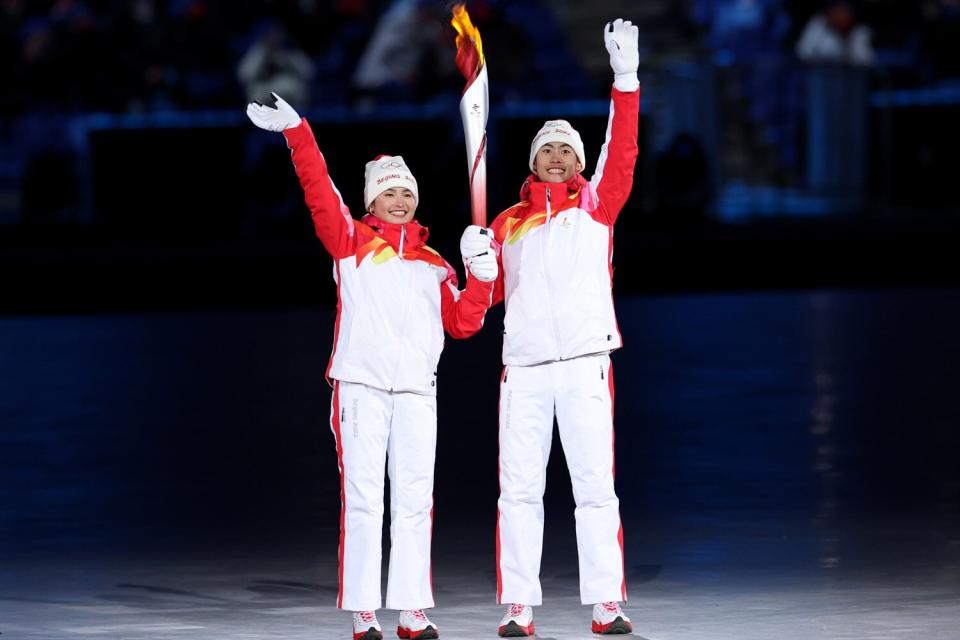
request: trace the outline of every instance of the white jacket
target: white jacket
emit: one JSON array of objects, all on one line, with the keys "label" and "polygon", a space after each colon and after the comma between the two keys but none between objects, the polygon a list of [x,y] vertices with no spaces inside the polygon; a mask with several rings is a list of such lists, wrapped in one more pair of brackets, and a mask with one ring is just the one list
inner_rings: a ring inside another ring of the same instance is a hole
[{"label": "white jacket", "polygon": [[589,183],[579,174],[567,183],[544,183],[530,175],[521,191],[521,202],[500,214],[491,225],[500,248],[501,273],[494,292],[494,301],[505,300],[503,359],[504,365],[523,366],[568,359],[584,355],[611,351],[622,346],[612,298],[613,225],[630,192],[638,149],[639,90],[628,93],[613,89],[608,127],[595,174]]},{"label": "white jacket", "polygon": [[435,251],[425,244],[430,232],[415,221],[399,224],[384,222],[369,214],[359,221],[352,218],[328,174],[326,164],[305,119],[300,125],[283,131],[319,238],[334,260],[334,276],[337,282],[338,298],[333,352],[327,370],[327,379],[364,384],[378,389],[436,395],[436,369],[444,342],[444,330],[455,338],[466,338],[480,329],[491,302],[493,283],[483,283],[469,274],[465,290],[458,290],[455,270]]}]

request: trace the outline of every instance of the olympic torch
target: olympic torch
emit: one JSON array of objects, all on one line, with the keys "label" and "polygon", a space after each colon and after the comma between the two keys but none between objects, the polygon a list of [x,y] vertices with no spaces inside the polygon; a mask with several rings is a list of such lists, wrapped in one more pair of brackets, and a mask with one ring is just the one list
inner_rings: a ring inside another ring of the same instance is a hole
[{"label": "olympic torch", "polygon": [[454,6],[451,24],[457,32],[455,62],[467,82],[459,105],[465,137],[471,198],[471,216],[473,224],[486,227],[487,222],[486,199],[486,127],[488,116],[488,78],[480,34],[472,23],[463,3]]}]

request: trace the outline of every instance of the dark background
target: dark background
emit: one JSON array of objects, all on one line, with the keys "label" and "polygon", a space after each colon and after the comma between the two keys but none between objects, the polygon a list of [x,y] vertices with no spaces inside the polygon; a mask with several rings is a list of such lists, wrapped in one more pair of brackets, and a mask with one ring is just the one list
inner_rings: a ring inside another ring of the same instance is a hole
[{"label": "dark background", "polygon": [[[335,541],[311,537],[335,521],[338,505],[335,454],[326,425],[330,392],[322,378],[331,343],[335,296],[329,259],[316,239],[281,136],[254,129],[242,113],[251,91],[236,73],[242,56],[277,27],[314,65],[296,108],[311,121],[336,183],[353,211],[359,213],[364,162],[381,153],[403,154],[421,184],[418,219],[431,229],[431,244],[459,269],[458,239],[470,216],[452,39],[444,3],[413,2],[419,55],[411,73],[377,87],[360,87],[354,73],[390,2],[9,2],[0,8],[4,82],[0,128],[0,479],[1,549],[23,552],[304,540],[332,547]],[[610,76],[599,30],[620,14],[640,24],[642,107],[636,186],[615,230],[615,293],[626,348],[616,355],[618,487],[628,522],[744,514],[834,522],[869,514],[943,525],[957,515],[958,371],[960,196],[956,184],[958,95],[956,2],[853,2],[856,20],[873,29],[874,63],[801,62],[793,48],[820,2],[637,2],[470,2],[490,58],[489,193],[490,216],[516,201],[533,134],[547,118],[566,117],[583,133],[590,176],[605,130]],[[498,307],[476,339],[447,342],[440,370],[437,488],[438,540],[458,527],[491,528],[496,508],[496,402],[502,309]],[[572,501],[557,441],[547,496],[549,523],[568,530]]]}]

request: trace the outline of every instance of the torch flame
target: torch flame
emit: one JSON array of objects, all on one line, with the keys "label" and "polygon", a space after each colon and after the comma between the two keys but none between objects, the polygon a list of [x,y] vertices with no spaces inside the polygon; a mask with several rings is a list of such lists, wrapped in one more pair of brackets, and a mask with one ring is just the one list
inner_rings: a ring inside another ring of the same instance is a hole
[{"label": "torch flame", "polygon": [[477,68],[482,67],[484,63],[484,58],[480,33],[478,29],[473,25],[464,3],[459,3],[453,7],[453,15],[451,24],[457,32],[456,45],[458,52],[463,51],[469,40],[472,41],[477,53],[479,61]]},{"label": "torch flame", "polygon": [[488,109],[488,72],[482,50],[482,44],[479,31],[472,23],[463,3],[453,6],[451,24],[457,32],[455,63],[466,81],[460,104],[460,110],[466,145],[471,198],[471,217],[473,224],[486,227],[486,129]]}]

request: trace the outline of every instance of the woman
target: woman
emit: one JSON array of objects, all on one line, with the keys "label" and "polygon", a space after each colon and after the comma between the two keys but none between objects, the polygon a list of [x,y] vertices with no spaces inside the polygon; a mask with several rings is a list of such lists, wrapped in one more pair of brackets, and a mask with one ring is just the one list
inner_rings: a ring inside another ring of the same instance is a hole
[{"label": "woman", "polygon": [[386,608],[401,610],[397,634],[402,638],[438,638],[438,629],[422,611],[434,606],[430,570],[433,477],[436,437],[436,368],[446,332],[455,338],[467,338],[481,328],[499,269],[488,231],[472,226],[463,235],[472,252],[463,258],[469,270],[465,290],[458,290],[455,270],[425,243],[429,232],[414,219],[419,202],[417,181],[400,156],[381,156],[366,164],[364,202],[367,214],[355,221],[334,185],[308,122],[275,93],[276,108],[250,102],[246,113],[258,128],[283,132],[319,238],[333,259],[338,298],[334,346],[326,376],[333,386],[331,427],[335,436],[341,483],[338,608],[354,611],[354,640],[380,640],[383,634],[375,614],[381,603],[380,582],[384,465],[391,479],[391,546]]}]

